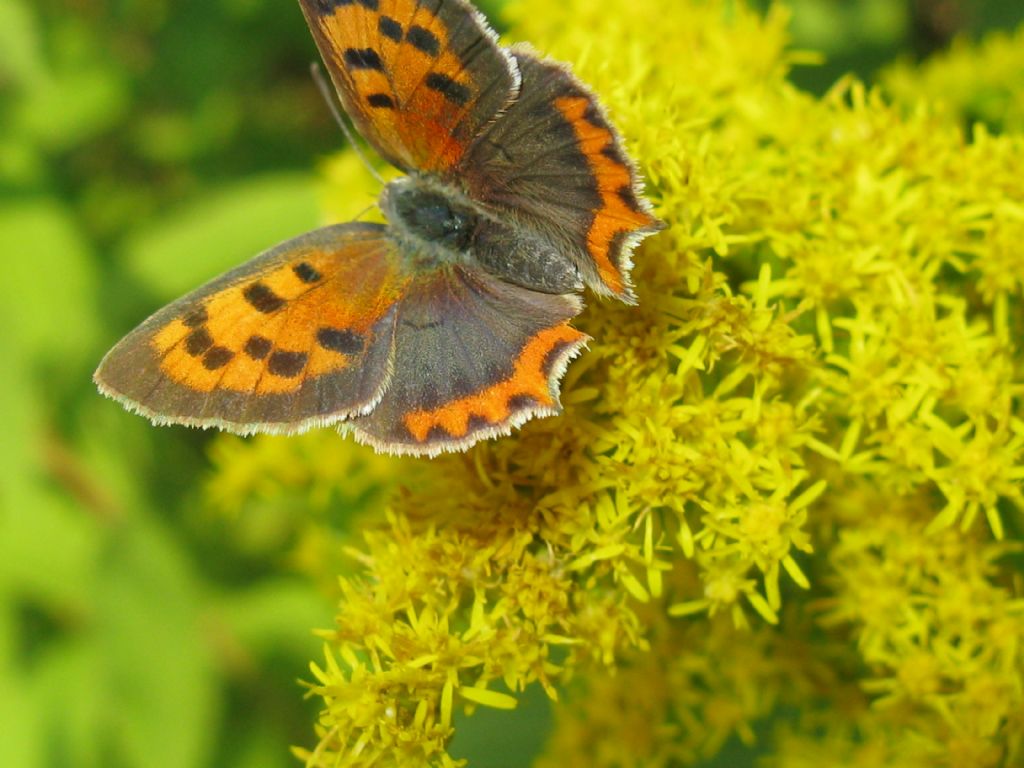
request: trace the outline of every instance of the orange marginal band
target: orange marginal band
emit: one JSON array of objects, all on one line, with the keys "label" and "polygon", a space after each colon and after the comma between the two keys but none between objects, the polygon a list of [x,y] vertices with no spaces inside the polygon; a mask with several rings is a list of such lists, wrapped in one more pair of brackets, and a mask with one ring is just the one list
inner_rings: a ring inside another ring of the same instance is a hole
[{"label": "orange marginal band", "polygon": [[550,382],[551,371],[545,369],[551,354],[556,349],[577,344],[586,338],[585,334],[564,323],[540,332],[530,339],[515,362],[514,370],[508,378],[481,391],[432,410],[421,410],[407,414],[404,418],[405,426],[417,442],[425,443],[434,427],[439,427],[454,438],[463,438],[468,434],[471,417],[481,417],[490,425],[500,425],[512,416],[511,402],[514,398],[526,396],[541,406],[551,407],[555,404]]},{"label": "orange marginal band", "polygon": [[586,157],[596,179],[601,200],[601,208],[595,212],[587,237],[588,251],[596,263],[601,280],[613,293],[622,294],[625,288],[621,267],[611,260],[620,246],[620,236],[654,224],[656,220],[652,215],[640,209],[635,201],[634,183],[630,169],[616,158],[613,133],[607,128],[588,119],[594,109],[590,99],[584,96],[570,96],[556,99],[555,106],[572,126],[576,134],[580,150]]}]

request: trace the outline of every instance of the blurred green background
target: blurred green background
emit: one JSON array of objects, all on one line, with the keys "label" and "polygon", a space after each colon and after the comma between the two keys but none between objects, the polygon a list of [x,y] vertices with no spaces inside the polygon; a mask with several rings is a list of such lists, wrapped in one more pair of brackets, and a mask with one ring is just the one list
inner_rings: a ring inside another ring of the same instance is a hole
[{"label": "blurred green background", "polygon": [[[320,648],[310,629],[332,625],[331,585],[306,573],[294,557],[309,516],[343,534],[354,516],[381,504],[382,493],[369,486],[353,493],[330,492],[310,511],[307,496],[244,497],[235,504],[215,503],[205,488],[210,476],[209,435],[179,428],[157,429],[97,395],[89,378],[103,352],[146,315],[191,287],[287,237],[323,223],[318,166],[343,143],[307,72],[316,52],[296,2],[284,0],[0,0],[0,257],[7,270],[0,310],[0,411],[4,419],[0,473],[0,766],[283,766],[295,764],[287,746],[311,743],[315,712],[296,683]],[[870,81],[879,67],[900,57],[924,57],[943,49],[955,34],[977,37],[990,28],[1012,28],[1024,18],[1021,0],[794,0],[792,28],[795,48],[823,51],[827,63],[793,73],[798,85],[819,93],[848,70]],[[459,751],[479,765],[525,765],[544,737],[545,703],[532,696],[515,722],[479,715],[460,736]],[[746,765],[749,756],[726,752],[717,764]],[[480,4],[499,21],[501,0]]]}]

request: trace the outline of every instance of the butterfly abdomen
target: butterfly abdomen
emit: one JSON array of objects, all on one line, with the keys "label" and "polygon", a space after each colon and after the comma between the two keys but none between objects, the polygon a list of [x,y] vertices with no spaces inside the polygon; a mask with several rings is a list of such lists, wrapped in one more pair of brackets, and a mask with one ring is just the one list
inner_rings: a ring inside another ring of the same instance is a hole
[{"label": "butterfly abdomen", "polygon": [[563,248],[559,248],[553,239],[542,234],[493,219],[486,219],[479,222],[474,233],[472,253],[474,262],[493,275],[511,283],[543,293],[554,294],[581,293],[584,287],[579,269]]}]

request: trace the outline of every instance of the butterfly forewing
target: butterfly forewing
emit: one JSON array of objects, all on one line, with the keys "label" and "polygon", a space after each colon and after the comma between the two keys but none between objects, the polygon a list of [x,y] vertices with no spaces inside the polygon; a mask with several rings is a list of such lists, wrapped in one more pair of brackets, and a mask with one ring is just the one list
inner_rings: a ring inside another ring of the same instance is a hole
[{"label": "butterfly forewing", "polygon": [[282,244],[163,309],[122,340],[103,360],[95,376],[101,391],[157,422],[219,427],[237,432],[296,432],[318,424],[328,424],[372,408],[382,394],[390,376],[396,304],[408,280],[396,252],[380,225],[354,223],[323,228]]},{"label": "butterfly forewing", "polygon": [[405,170],[447,171],[456,164],[471,140],[514,98],[519,84],[515,61],[497,42],[482,16],[462,0],[299,0],[323,58],[346,109],[361,132],[388,161]]}]

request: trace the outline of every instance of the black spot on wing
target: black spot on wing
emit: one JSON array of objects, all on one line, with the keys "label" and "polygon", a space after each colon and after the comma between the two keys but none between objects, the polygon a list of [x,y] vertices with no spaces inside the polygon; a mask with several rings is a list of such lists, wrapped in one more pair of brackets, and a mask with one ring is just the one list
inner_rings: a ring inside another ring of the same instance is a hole
[{"label": "black spot on wing", "polygon": [[347,48],[342,55],[346,66],[350,69],[358,69],[372,70],[383,72],[384,68],[383,63],[378,53],[373,48]]},{"label": "black spot on wing", "polygon": [[208,370],[215,370],[220,368],[227,364],[234,357],[234,353],[230,350],[222,346],[214,346],[204,354],[202,361],[203,366]]},{"label": "black spot on wing", "polygon": [[274,312],[279,309],[285,304],[285,300],[280,297],[271,289],[265,284],[261,282],[257,282],[249,285],[243,290],[243,294],[247,302],[254,308],[261,313],[268,314]]},{"label": "black spot on wing", "polygon": [[187,314],[186,314],[182,320],[185,325],[190,328],[196,328],[205,324],[208,320],[208,313],[204,306],[200,306]]},{"label": "black spot on wing", "polygon": [[639,201],[635,192],[631,185],[622,185],[617,191],[618,196],[631,211],[638,213],[642,211]]},{"label": "black spot on wing", "polygon": [[392,97],[387,94],[381,93],[372,93],[367,98],[367,102],[371,107],[378,108],[396,109],[396,105]]},{"label": "black spot on wing", "polygon": [[300,375],[306,364],[308,358],[307,354],[302,352],[277,351],[270,355],[268,362],[268,368],[269,372],[275,375],[287,378],[293,378]]},{"label": "black spot on wing", "polygon": [[485,417],[477,414],[471,414],[467,421],[467,428],[466,437],[485,429],[493,428],[496,424]]},{"label": "black spot on wing", "polygon": [[608,255],[609,259],[617,268],[621,268],[621,257],[626,244],[629,232],[625,230],[617,231],[612,237],[608,250]]},{"label": "black spot on wing", "polygon": [[508,406],[511,413],[517,413],[524,410],[536,408],[540,403],[532,397],[521,393],[510,398],[508,402]]},{"label": "black spot on wing", "polygon": [[605,157],[621,165],[626,165],[626,161],[625,158],[621,152],[616,146],[614,142],[608,142],[601,150],[601,154]]},{"label": "black spot on wing", "polygon": [[406,34],[406,39],[413,47],[422,52],[433,57],[437,56],[440,50],[440,42],[436,36],[429,30],[418,25],[411,26]]},{"label": "black spot on wing", "polygon": [[293,271],[298,278],[303,282],[309,284],[317,282],[322,278],[321,274],[311,265],[306,262],[301,262],[293,266]]},{"label": "black spot on wing", "polygon": [[427,445],[452,441],[452,435],[445,429],[439,425],[435,425],[431,427],[426,437],[422,442],[415,438],[404,426],[402,428],[410,441],[420,445]]},{"label": "black spot on wing", "polygon": [[555,365],[567,348],[571,346],[571,342],[564,341],[560,341],[553,346],[545,355],[542,365],[542,370],[546,378],[550,378],[555,368]]},{"label": "black spot on wing", "polygon": [[602,117],[599,109],[593,100],[588,100],[588,104],[584,112],[583,117],[588,123],[594,127],[608,130],[608,125]]},{"label": "black spot on wing", "polygon": [[261,360],[267,357],[272,347],[272,342],[268,339],[259,335],[253,335],[247,341],[244,347],[245,353],[251,358],[255,360]]},{"label": "black spot on wing", "polygon": [[192,331],[185,339],[185,348],[187,353],[194,357],[198,357],[204,354],[209,348],[213,346],[213,340],[209,333],[205,327],[199,327]]},{"label": "black spot on wing", "polygon": [[318,344],[326,349],[344,354],[356,354],[363,350],[365,341],[362,335],[349,329],[341,329],[325,327],[319,329],[316,336]]},{"label": "black spot on wing", "polygon": [[378,25],[381,35],[396,42],[401,42],[403,35],[403,30],[401,24],[394,19],[385,15],[381,15]]},{"label": "black spot on wing", "polygon": [[439,93],[449,101],[460,106],[465,105],[470,98],[471,92],[469,88],[457,82],[446,75],[435,72],[431,72],[424,81],[427,87]]}]

